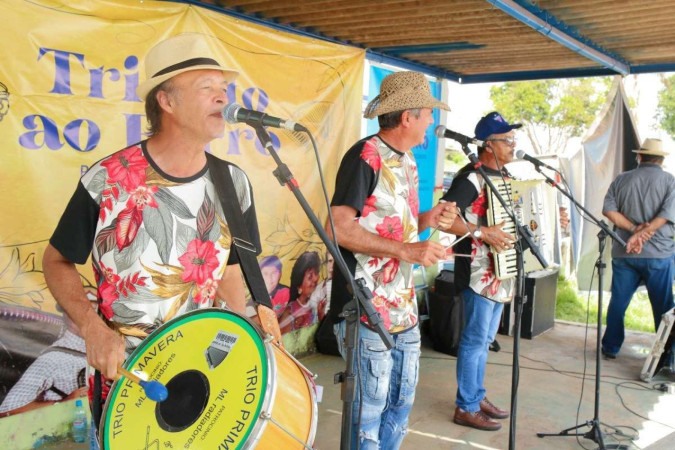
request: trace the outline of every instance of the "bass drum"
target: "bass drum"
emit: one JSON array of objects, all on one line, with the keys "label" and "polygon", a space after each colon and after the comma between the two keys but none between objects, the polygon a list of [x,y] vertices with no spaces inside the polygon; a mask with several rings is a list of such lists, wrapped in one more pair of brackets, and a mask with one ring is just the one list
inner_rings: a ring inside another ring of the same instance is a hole
[{"label": "bass drum", "polygon": [[264,341],[256,326],[240,315],[220,309],[206,309],[188,313],[166,323],[154,332],[133,352],[124,365],[127,370],[145,372],[150,379],[166,384],[169,398],[159,404],[147,398],[142,387],[124,377],[113,383],[105,405],[99,429],[100,446],[103,450],[156,449],[173,448],[196,449],[297,449],[310,448],[314,441],[317,423],[316,388],[311,374],[290,355],[271,342]]}]

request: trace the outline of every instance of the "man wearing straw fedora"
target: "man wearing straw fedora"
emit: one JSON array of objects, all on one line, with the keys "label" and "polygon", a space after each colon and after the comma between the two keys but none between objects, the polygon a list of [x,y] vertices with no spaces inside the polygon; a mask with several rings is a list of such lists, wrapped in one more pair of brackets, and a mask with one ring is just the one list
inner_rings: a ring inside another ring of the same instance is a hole
[{"label": "man wearing straw fedora", "polygon": [[604,200],[603,213],[614,225],[617,233],[627,244],[625,248],[614,241],[612,249],[612,276],[611,295],[606,318],[607,325],[602,340],[602,354],[609,359],[615,359],[624,341],[624,315],[633,295],[641,283],[645,284],[651,304],[655,326],[658,331],[662,315],[674,306],[672,283],[674,273],[673,258],[675,254],[675,177],[661,168],[665,157],[669,154],[659,139],[647,138],[640,148],[636,150],[638,167],[618,175],[611,184]]},{"label": "man wearing straw fedora", "polygon": [[[145,102],[150,138],[98,160],[82,177],[44,253],[44,275],[53,296],[78,326],[86,343],[88,362],[110,381],[118,377],[118,368],[129,354],[155,329],[171,319],[189,311],[223,304],[235,312],[245,313],[246,293],[238,258],[231,245],[232,237],[212,180],[205,152],[206,146],[225,131],[221,112],[227,102],[226,89],[238,72],[224,67],[218,60],[215,42],[205,35],[186,33],[161,41],[150,50],[145,60],[146,80],[138,86],[137,93]],[[251,186],[244,172],[235,165],[226,163],[232,178],[244,224],[253,243],[260,249],[259,236]],[[99,315],[91,309],[74,264],[84,264],[90,255],[98,285]],[[273,333],[279,338],[278,325]]]},{"label": "man wearing straw fedora", "polygon": [[[360,140],[344,155],[337,175],[334,195],[331,204],[336,236],[343,257],[356,279],[362,279],[373,294],[373,303],[396,344],[388,351],[379,336],[362,318],[358,331],[360,351],[357,355],[360,388],[353,406],[353,432],[350,438],[350,448],[373,449],[395,450],[399,448],[407,431],[408,418],[413,403],[418,376],[420,341],[417,306],[412,277],[413,264],[430,265],[445,257],[444,248],[437,242],[419,241],[418,232],[431,227],[446,230],[456,218],[456,209],[453,203],[443,203],[424,213],[419,213],[417,168],[411,148],[423,142],[427,128],[433,123],[432,110],[436,108],[450,109],[431,95],[428,81],[423,74],[414,72],[397,72],[386,77],[382,82],[379,95],[368,104],[364,116],[370,119],[377,117],[380,129],[377,134]],[[330,312],[340,351],[344,357],[345,322],[339,315],[352,296],[347,289],[347,282],[337,270],[332,285]]]}]

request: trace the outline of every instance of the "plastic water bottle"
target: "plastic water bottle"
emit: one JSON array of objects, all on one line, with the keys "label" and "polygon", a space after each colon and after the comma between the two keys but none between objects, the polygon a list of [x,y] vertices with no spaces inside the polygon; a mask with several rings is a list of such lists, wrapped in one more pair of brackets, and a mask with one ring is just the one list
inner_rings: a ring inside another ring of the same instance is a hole
[{"label": "plastic water bottle", "polygon": [[76,409],[75,408],[74,419],[72,425],[72,437],[74,442],[81,443],[85,442],[87,437],[88,429],[88,421],[87,414],[85,410],[81,399],[77,399],[75,403]]}]

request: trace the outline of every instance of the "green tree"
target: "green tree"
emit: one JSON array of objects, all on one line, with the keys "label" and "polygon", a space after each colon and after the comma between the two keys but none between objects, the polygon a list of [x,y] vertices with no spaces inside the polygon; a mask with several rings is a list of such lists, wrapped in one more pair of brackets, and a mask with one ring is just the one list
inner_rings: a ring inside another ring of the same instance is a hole
[{"label": "green tree", "polygon": [[663,82],[664,87],[658,94],[657,119],[660,125],[671,137],[675,137],[675,75],[668,77],[662,77],[661,81]]},{"label": "green tree", "polygon": [[536,154],[559,154],[564,150],[570,138],[579,137],[588,129],[605,101],[612,78],[584,78],[553,80],[541,80],[517,82],[508,82],[491,88],[490,97],[496,110],[500,111],[509,121],[522,123],[524,130]]}]

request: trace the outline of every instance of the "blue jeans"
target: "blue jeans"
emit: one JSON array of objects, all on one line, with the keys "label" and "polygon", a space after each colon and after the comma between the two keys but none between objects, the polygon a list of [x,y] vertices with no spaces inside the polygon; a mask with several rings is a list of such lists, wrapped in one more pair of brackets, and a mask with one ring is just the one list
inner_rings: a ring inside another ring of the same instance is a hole
[{"label": "blue jeans", "polygon": [[90,424],[89,433],[89,449],[92,450],[100,450],[99,444],[98,441],[97,428],[97,424],[92,420]]},{"label": "blue jeans", "polygon": [[488,299],[478,294],[470,288],[466,288],[461,294],[464,306],[464,325],[458,351],[456,371],[457,375],[457,390],[456,403],[463,411],[476,412],[480,410],[480,402],[485,396],[486,391],[483,384],[490,343],[494,340],[500,321],[503,308],[503,304]]},{"label": "blue jeans", "polygon": [[674,303],[672,290],[674,270],[673,259],[669,258],[613,258],[612,263],[612,274],[611,297],[607,313],[606,321],[607,325],[602,340],[602,347],[605,352],[615,354],[619,352],[625,337],[624,326],[624,316],[630,302],[640,283],[645,282],[654,318],[655,329],[658,330],[662,314],[673,308]]},{"label": "blue jeans", "polygon": [[[353,404],[352,415],[352,434],[349,448],[355,448],[358,438],[361,450],[395,450],[399,448],[407,432],[408,418],[413,405],[418,376],[420,349],[420,335],[419,326],[392,336],[395,345],[391,350],[387,350],[379,335],[359,323],[359,341],[360,355],[354,359],[358,362],[357,374],[356,398]],[[346,358],[344,340],[346,329],[346,321],[342,321],[334,326],[340,353]],[[359,426],[359,407],[361,403],[361,421]]]}]

